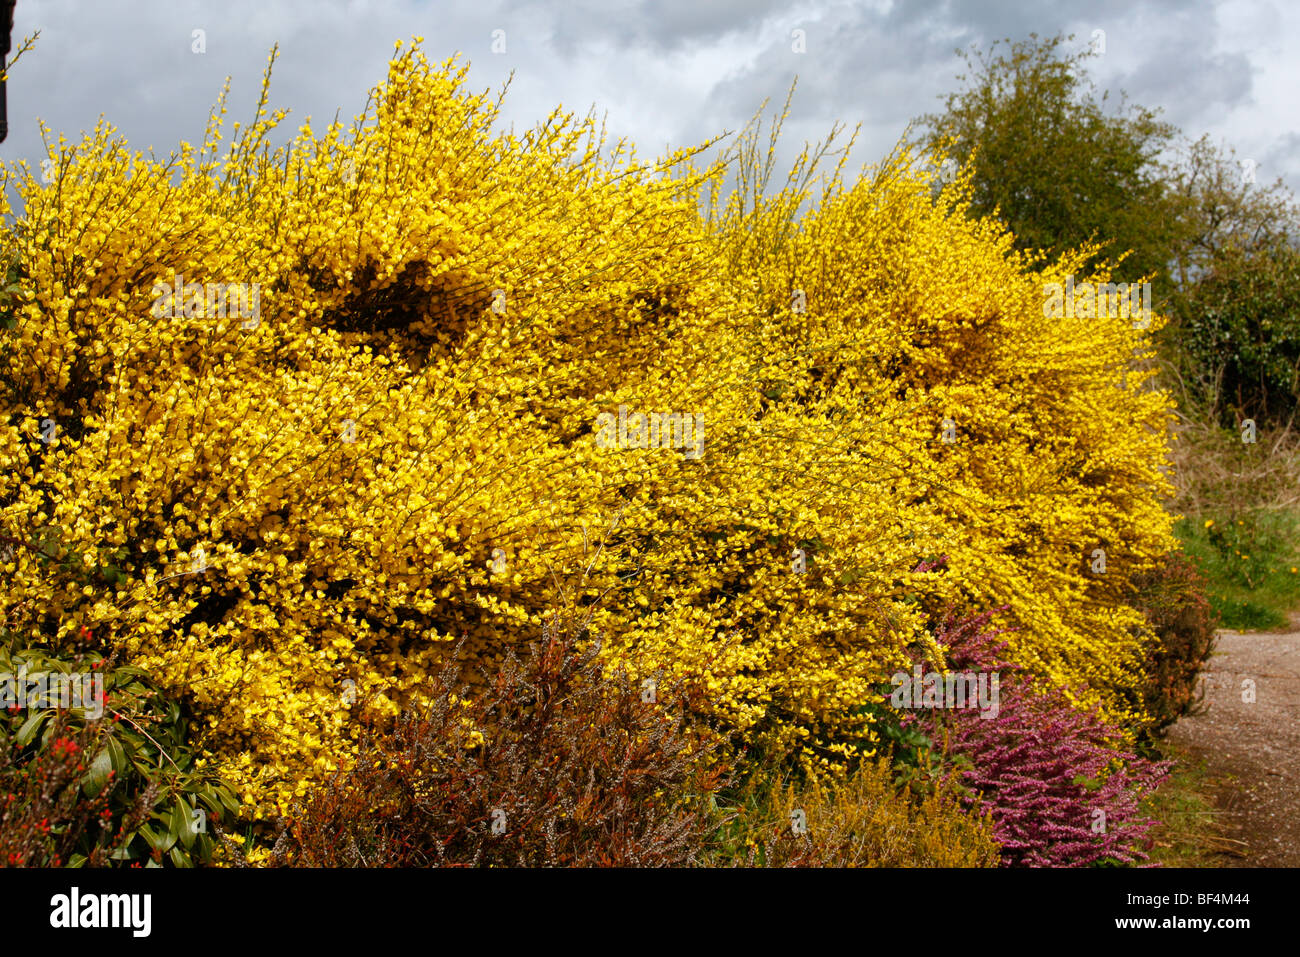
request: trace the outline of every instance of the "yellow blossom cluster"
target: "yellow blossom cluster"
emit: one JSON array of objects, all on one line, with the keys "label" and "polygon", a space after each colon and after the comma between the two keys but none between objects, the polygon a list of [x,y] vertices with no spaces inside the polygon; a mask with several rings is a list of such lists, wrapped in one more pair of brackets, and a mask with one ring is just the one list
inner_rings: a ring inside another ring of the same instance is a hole
[{"label": "yellow blossom cluster", "polygon": [[684,152],[647,165],[586,120],[557,112],[523,136],[493,131],[499,104],[464,92],[465,69],[400,48],[364,116],[271,146],[282,113],[266,114],[268,71],[256,117],[221,151],[224,93],[199,150],[187,145],[167,162],[131,153],[104,123],[74,147],[52,146],[50,181],[13,167],[2,174],[23,202],[4,241],[17,283],[0,330],[0,534],[24,543],[4,555],[6,617],[46,643],[70,642],[82,626],[141,666],[191,710],[203,760],[239,788],[251,818],[281,814],[352,755],[363,712],[381,717],[420,697],[456,648],[467,677],[537,637],[555,607],[580,609],[607,656],[639,673],[701,675],[718,722],[740,734],[832,767],[872,730],[862,705],[917,646],[937,655],[926,618],[944,607],[1006,605],[1017,659],[1124,716],[1146,632],[1125,601],[1129,580],[1171,545],[1161,506],[1167,403],[1134,367],[1148,341],[1127,319],[1044,318],[1043,287],[1078,265],[1027,262],[994,225],[967,220],[959,187],[935,199],[926,169],[901,153],[846,190],[836,181],[806,214],[800,189],[706,214],[697,200],[728,174],[722,163],[697,172]]}]

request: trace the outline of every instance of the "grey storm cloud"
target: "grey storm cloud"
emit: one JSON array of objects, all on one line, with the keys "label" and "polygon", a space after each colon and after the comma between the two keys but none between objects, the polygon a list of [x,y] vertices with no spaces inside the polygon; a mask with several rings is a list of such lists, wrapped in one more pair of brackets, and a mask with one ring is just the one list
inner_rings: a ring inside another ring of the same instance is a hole
[{"label": "grey storm cloud", "polygon": [[[1127,92],[1131,102],[1158,109],[1193,140],[1207,132],[1259,161],[1261,177],[1299,183],[1300,6],[1275,0],[1103,0],[1089,3],[1031,0],[976,4],[951,0],[713,0],[477,0],[473,4],[419,0],[17,0],[15,41],[40,29],[38,45],[15,67],[9,82],[10,135],[0,156],[37,163],[44,154],[36,118],[73,142],[103,114],[135,148],[153,147],[161,155],[201,138],[208,113],[228,75],[232,79],[228,118],[245,120],[252,113],[269,50],[279,43],[270,105],[291,108],[286,136],[310,116],[317,131],[337,114],[347,122],[364,107],[368,90],[382,80],[396,40],[419,35],[431,62],[457,55],[471,66],[466,85],[474,92],[496,88],[513,76],[502,120],[521,128],[540,121],[555,108],[607,117],[611,135],[629,137],[643,157],[741,128],[765,99],[777,110],[795,77],[799,80],[778,158],[788,165],[806,140],[821,140],[836,121],[862,128],[851,165],[873,162],[895,146],[912,118],[936,110],[964,67],[955,51],[1007,38],[1073,34],[1080,49],[1102,30],[1107,50],[1088,65],[1098,88]],[[193,53],[193,31],[204,30],[206,53]]]},{"label": "grey storm cloud", "polygon": [[551,22],[550,37],[557,50],[574,53],[593,40],[619,48],[646,45],[665,52],[697,44],[709,43],[727,36],[754,32],[771,16],[791,7],[779,0],[719,0],[709,3],[698,0],[642,0],[636,3],[618,4],[596,0],[577,0],[563,3],[511,2],[502,7],[501,13],[507,17],[514,13],[535,14]]}]

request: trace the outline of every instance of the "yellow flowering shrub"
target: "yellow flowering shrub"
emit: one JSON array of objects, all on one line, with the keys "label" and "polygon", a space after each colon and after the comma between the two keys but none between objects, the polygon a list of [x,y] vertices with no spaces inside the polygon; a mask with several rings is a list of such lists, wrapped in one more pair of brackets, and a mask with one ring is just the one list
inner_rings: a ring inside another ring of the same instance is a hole
[{"label": "yellow flowering shrub", "polygon": [[[75,146],[52,145],[49,183],[21,167],[2,172],[23,203],[3,241],[17,281],[0,334],[0,533],[23,543],[3,556],[7,618],[53,645],[70,644],[83,624],[174,693],[201,719],[197,745],[261,818],[284,810],[354,754],[359,707],[389,714],[416,703],[458,638],[470,666],[537,638],[549,608],[583,608],[605,654],[648,676],[660,670],[704,675],[716,722],[829,767],[872,731],[860,706],[927,636],[926,615],[944,603],[1009,604],[1020,660],[1124,713],[1147,634],[1125,599],[1129,580],[1170,547],[1169,523],[1160,507],[1166,400],[1119,370],[1147,341],[1126,319],[1044,319],[1042,288],[1074,263],[1038,273],[991,224],[966,221],[958,192],[932,203],[928,175],[901,155],[845,191],[836,179],[806,215],[803,190],[702,210],[702,190],[717,196],[725,165],[695,171],[686,152],[646,165],[587,121],[557,112],[524,136],[493,132],[497,105],[463,90],[465,68],[428,65],[416,38],[352,127],[301,128],[289,143],[273,148],[265,79],[256,118],[223,149],[224,93],[202,143],[164,161],[131,152],[104,123]],[[1093,549],[1106,549],[1106,573],[1088,573]],[[945,555],[946,571],[917,571],[918,562]]]},{"label": "yellow flowering shrub", "polygon": [[[1135,579],[1172,548],[1171,521],[1160,502],[1173,491],[1165,475],[1169,396],[1149,388],[1150,332],[1162,324],[1159,315],[1128,315],[1127,306],[1054,312],[1044,293],[1082,267],[1088,249],[1052,267],[1021,256],[996,222],[967,220],[964,181],[934,200],[928,173],[910,169],[913,157],[900,151],[846,192],[832,187],[820,206],[780,243],[764,239],[783,226],[801,196],[755,207],[730,230],[739,276],[764,276],[765,286],[754,307],[789,319],[774,326],[769,351],[786,359],[774,382],[799,413],[837,411],[848,441],[837,451],[872,455],[874,468],[857,481],[817,481],[845,494],[847,508],[874,512],[881,506],[861,499],[885,494],[886,507],[922,541],[921,554],[946,556],[946,572],[910,589],[934,610],[950,602],[973,610],[1006,605],[1014,658],[1126,720],[1142,722],[1133,693],[1150,636],[1141,614],[1128,605]],[[806,312],[792,315],[782,300],[797,289]],[[1077,282],[1107,283],[1109,275],[1077,275]]]}]

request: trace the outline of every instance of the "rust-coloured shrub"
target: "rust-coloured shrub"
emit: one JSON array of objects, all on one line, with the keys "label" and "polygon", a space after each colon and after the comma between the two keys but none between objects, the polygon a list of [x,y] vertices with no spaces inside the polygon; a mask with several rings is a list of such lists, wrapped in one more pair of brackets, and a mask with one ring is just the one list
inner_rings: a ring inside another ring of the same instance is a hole
[{"label": "rust-coloured shrub", "polygon": [[524,662],[509,654],[484,691],[469,697],[448,668],[436,677],[431,707],[421,713],[405,712],[393,728],[367,730],[356,765],[297,808],[272,860],[299,866],[657,866],[693,863],[711,826],[704,803],[723,778],[718,739],[687,728],[681,715],[694,690],[681,681],[666,687],[633,683],[625,673],[601,669],[598,641],[580,649],[573,630],[565,635],[554,617]]},{"label": "rust-coloured shrub", "polygon": [[1214,617],[1204,590],[1204,579],[1185,556],[1174,551],[1162,564],[1137,580],[1138,594],[1134,604],[1145,613],[1158,639],[1150,648],[1142,691],[1145,711],[1153,720],[1152,731],[1166,727],[1191,710],[1198,700],[1198,675],[1212,653],[1214,644]]}]

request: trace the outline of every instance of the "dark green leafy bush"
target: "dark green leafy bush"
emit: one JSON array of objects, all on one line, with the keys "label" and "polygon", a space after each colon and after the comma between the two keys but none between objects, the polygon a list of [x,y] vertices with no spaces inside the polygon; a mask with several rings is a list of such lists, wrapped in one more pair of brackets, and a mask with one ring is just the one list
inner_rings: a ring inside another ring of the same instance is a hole
[{"label": "dark green leafy bush", "polygon": [[[101,697],[95,706],[67,707],[68,702],[22,699],[0,712],[0,787],[5,805],[0,812],[0,860],[11,866],[189,866],[212,862],[216,846],[209,826],[238,813],[236,795],[219,780],[194,768],[193,756],[186,743],[187,722],[177,702],[166,700],[139,669],[120,665],[85,646],[58,658],[22,645],[11,632],[0,632],[0,675],[11,689],[19,674],[30,680],[54,674],[82,675]],[[92,636],[82,631],[79,643],[87,644]]]},{"label": "dark green leafy bush", "polygon": [[1230,249],[1219,256],[1211,270],[1180,303],[1182,318],[1181,344],[1191,362],[1193,383],[1208,405],[1217,410],[1222,425],[1237,428],[1244,419],[1255,419],[1258,427],[1287,424],[1294,416],[1300,403],[1300,251],[1281,243],[1272,249],[1247,254]]}]

